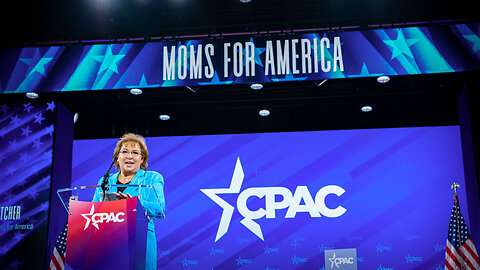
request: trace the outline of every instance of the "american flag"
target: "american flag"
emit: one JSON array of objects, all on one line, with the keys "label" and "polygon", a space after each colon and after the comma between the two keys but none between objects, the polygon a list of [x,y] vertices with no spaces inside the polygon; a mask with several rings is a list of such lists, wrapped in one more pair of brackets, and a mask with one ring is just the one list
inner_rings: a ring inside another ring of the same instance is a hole
[{"label": "american flag", "polygon": [[64,228],[58,237],[55,245],[50,263],[49,270],[57,270],[64,269],[65,263],[66,244],[67,234],[67,230],[68,224],[65,224]]},{"label": "american flag", "polygon": [[455,200],[450,220],[446,249],[445,262],[445,269],[450,269],[459,270],[461,269],[476,270],[480,269],[480,262],[479,257],[460,210],[457,194],[455,192],[454,198]]}]

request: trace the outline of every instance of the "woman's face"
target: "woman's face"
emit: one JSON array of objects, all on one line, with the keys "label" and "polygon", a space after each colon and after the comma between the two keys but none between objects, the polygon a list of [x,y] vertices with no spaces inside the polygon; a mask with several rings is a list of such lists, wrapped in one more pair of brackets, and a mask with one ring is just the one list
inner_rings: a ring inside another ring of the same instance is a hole
[{"label": "woman's face", "polygon": [[141,149],[139,144],[135,142],[125,142],[120,149],[118,157],[118,161],[120,169],[122,173],[130,174],[135,173],[139,170],[141,165],[143,161],[143,157],[141,153]]}]

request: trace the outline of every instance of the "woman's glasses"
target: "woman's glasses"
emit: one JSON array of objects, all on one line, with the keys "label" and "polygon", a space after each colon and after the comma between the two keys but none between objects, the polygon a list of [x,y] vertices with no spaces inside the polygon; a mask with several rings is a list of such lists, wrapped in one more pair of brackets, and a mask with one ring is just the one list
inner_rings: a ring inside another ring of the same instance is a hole
[{"label": "woman's glasses", "polygon": [[121,150],[120,150],[119,154],[122,156],[128,156],[130,153],[132,156],[133,157],[137,157],[141,155],[141,152],[135,150],[131,152],[125,149]]}]

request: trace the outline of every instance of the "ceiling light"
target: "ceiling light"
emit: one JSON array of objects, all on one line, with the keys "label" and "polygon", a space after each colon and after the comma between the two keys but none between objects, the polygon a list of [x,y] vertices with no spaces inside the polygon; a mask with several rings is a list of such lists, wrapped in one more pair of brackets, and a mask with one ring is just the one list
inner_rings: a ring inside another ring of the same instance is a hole
[{"label": "ceiling light", "polygon": [[39,97],[39,95],[37,93],[33,92],[28,92],[27,91],[26,96],[31,99],[35,99]]},{"label": "ceiling light", "polygon": [[389,76],[383,75],[381,77],[380,75],[377,79],[377,82],[380,83],[386,83],[390,81],[390,80]]},{"label": "ceiling light", "polygon": [[259,111],[259,115],[264,117],[270,115],[270,111],[266,109],[263,109]]},{"label": "ceiling light", "polygon": [[170,119],[170,116],[165,114],[163,114],[159,116],[160,119],[165,121]]},{"label": "ceiling light", "polygon": [[74,114],[73,122],[76,123],[78,120],[79,114],[77,113]]},{"label": "ceiling light", "polygon": [[134,89],[130,89],[130,93],[134,95],[138,95],[142,94],[142,90],[138,88],[132,88]]},{"label": "ceiling light", "polygon": [[194,87],[186,86],[186,88],[195,93],[199,90],[200,87]]},{"label": "ceiling light", "polygon": [[368,112],[372,111],[373,108],[370,106],[363,106],[361,109],[362,112]]},{"label": "ceiling light", "polygon": [[245,3],[247,3],[251,1],[252,0],[240,0],[240,2]]},{"label": "ceiling light", "polygon": [[263,88],[263,85],[259,83],[254,83],[250,85],[251,89],[255,90],[259,90]]},{"label": "ceiling light", "polygon": [[314,81],[314,84],[319,87],[320,86],[324,84],[327,80],[328,79],[324,79],[324,80],[320,82]]}]

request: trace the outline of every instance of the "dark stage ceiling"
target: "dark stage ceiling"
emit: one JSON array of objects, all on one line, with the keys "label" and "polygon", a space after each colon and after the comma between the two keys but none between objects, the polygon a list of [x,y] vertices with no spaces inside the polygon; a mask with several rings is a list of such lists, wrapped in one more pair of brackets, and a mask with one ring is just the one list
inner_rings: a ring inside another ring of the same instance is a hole
[{"label": "dark stage ceiling", "polygon": [[[196,93],[184,87],[156,88],[144,89],[143,94],[137,96],[130,94],[129,90],[84,91],[55,93],[40,93],[39,101],[44,102],[56,99],[63,103],[74,113],[78,113],[78,120],[74,125],[74,137],[78,139],[118,137],[127,132],[135,132],[149,136],[159,136],[292,131],[425,126],[459,125],[457,106],[458,95],[466,86],[470,91],[472,108],[478,107],[479,72],[427,75],[394,76],[388,84],[379,84],[375,78],[341,79],[331,79],[319,86],[314,81],[298,82],[266,83],[263,89],[257,91],[250,89],[249,85],[210,86],[200,87]],[[31,102],[23,94],[5,94],[2,103],[24,103]],[[267,109],[272,113],[264,118],[257,113],[262,109]],[[367,113],[360,111],[363,105],[373,106],[373,110]],[[159,119],[159,114],[168,114],[172,118],[166,122]]]},{"label": "dark stage ceiling", "polygon": [[254,0],[248,3],[242,3],[238,0],[85,0],[51,0],[47,1],[29,0],[21,0],[3,3],[2,11],[3,29],[1,37],[4,43],[27,42],[129,38],[146,38],[166,36],[179,36],[201,34],[215,34],[277,30],[287,30],[318,28],[333,28],[355,26],[365,29],[369,28],[398,26],[408,23],[442,23],[452,21],[462,22],[467,21],[478,21],[480,16],[474,0],[330,0],[303,1],[283,0],[274,1]]}]

